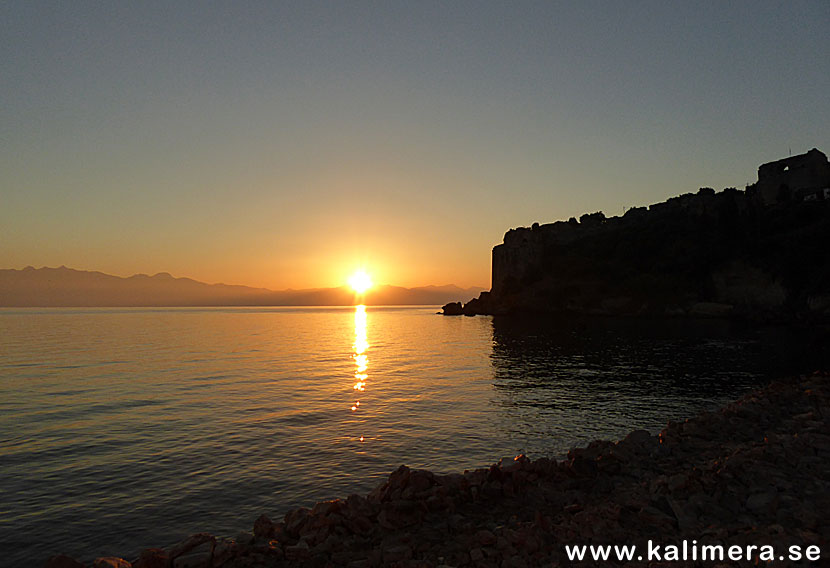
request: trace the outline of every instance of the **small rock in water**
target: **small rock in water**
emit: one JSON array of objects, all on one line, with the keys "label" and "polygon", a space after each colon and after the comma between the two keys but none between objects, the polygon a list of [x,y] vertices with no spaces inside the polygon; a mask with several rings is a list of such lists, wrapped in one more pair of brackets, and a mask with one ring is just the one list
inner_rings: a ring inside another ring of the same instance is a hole
[{"label": "small rock in water", "polygon": [[442,311],[443,315],[464,315],[463,307],[461,302],[452,302],[447,304],[442,307]]}]

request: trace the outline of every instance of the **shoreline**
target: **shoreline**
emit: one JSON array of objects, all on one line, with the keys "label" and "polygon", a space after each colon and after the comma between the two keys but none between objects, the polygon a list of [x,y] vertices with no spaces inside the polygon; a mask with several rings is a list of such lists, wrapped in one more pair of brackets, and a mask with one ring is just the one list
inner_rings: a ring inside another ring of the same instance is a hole
[{"label": "shoreline", "polygon": [[[705,544],[773,546],[777,554],[793,545],[819,547],[825,558],[830,557],[828,522],[830,498],[830,375],[820,373],[771,383],[723,407],[680,422],[671,422],[657,436],[638,429],[618,442],[600,441],[570,451],[564,460],[518,456],[514,461],[444,476],[401,466],[367,496],[355,495],[289,511],[279,523],[262,514],[254,523],[252,532],[229,539],[200,533],[169,549],[145,549],[134,562],[108,557],[86,565],[59,554],[46,562],[46,568],[152,568],[324,566],[373,567],[491,566],[508,568],[569,565],[564,545],[606,544],[646,546],[648,538],[664,545],[679,545],[685,539]],[[650,565],[693,566],[694,561]],[[603,565],[586,560],[578,565]]]}]

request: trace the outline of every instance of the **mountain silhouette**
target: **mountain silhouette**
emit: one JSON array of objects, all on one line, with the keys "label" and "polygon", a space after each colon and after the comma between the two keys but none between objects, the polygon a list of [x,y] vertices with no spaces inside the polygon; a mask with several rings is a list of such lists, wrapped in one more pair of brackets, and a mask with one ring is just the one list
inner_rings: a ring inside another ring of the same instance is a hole
[{"label": "mountain silhouette", "polygon": [[65,267],[36,269],[30,266],[23,269],[0,269],[0,307],[110,307],[215,306],[325,306],[362,304],[373,305],[441,305],[463,294],[477,295],[484,288],[473,287],[465,289],[453,285],[407,288],[392,286],[377,286],[358,298],[351,289],[344,287],[277,291],[238,285],[204,283],[188,278],[178,278],[164,272],[153,275],[138,274],[125,278],[94,271],[82,271]]}]

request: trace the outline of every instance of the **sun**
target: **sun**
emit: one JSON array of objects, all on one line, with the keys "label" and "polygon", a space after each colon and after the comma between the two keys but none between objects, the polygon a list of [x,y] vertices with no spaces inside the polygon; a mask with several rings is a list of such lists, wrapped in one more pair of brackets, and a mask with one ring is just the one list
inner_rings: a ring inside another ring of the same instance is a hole
[{"label": "sun", "polygon": [[354,272],[348,279],[348,283],[357,294],[363,294],[373,286],[373,283],[371,278],[367,272],[361,269]]}]

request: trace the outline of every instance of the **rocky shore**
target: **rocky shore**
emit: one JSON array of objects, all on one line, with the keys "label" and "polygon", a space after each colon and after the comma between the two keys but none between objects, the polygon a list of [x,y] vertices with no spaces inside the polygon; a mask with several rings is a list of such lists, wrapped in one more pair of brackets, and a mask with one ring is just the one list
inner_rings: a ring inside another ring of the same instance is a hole
[{"label": "rocky shore", "polygon": [[[706,545],[774,548],[775,565],[826,565],[830,556],[830,375],[818,373],[771,384],[721,409],[681,422],[672,422],[658,435],[636,430],[618,442],[600,441],[570,451],[565,460],[518,458],[459,474],[442,475],[401,466],[367,496],[356,495],[290,511],[278,522],[263,515],[254,522],[251,532],[229,539],[200,533],[169,549],[146,549],[132,563],[119,558],[100,558],[86,565],[63,555],[48,560],[45,568],[224,568],[300,566],[349,568],[467,566],[509,568],[582,565],[623,565],[619,562],[570,561],[564,545],[636,545],[644,555],[649,538],[659,544],[661,558],[632,563],[644,566],[701,566],[766,565],[756,557],[749,561],[674,561],[669,550],[685,539]],[[821,561],[779,561],[792,545],[821,551]]]}]

